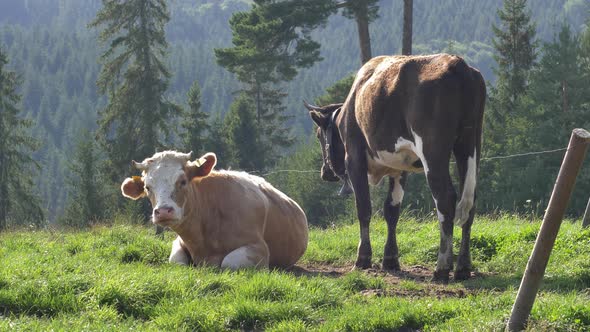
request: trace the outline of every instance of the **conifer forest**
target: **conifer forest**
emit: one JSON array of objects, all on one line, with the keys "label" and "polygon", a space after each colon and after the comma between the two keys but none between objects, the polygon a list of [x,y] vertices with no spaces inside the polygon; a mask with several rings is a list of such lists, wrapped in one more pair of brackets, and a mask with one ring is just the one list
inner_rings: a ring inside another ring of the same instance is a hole
[{"label": "conifer forest", "polygon": [[[402,54],[404,0],[170,0],[0,0],[0,227],[62,225],[83,226],[125,214],[149,216],[147,203],[125,201],[120,194],[120,182],[132,173],[131,160],[140,161],[158,151],[173,149],[199,156],[210,150],[218,155],[218,168],[239,170],[263,176],[302,205],[311,224],[322,228],[353,212],[352,200],[336,196],[339,185],[320,181],[321,151],[303,101],[318,104],[344,102],[355,73],[369,56]],[[489,214],[507,212],[542,215],[548,201],[572,128],[590,128],[590,3],[586,0],[413,0],[411,54],[456,53],[482,73],[487,85],[483,148],[478,184],[478,213]],[[432,213],[434,206],[423,176],[418,174],[409,177],[404,207],[419,214]],[[577,218],[583,214],[590,195],[590,164],[586,159],[566,214]],[[385,191],[384,184],[371,190]]]}]

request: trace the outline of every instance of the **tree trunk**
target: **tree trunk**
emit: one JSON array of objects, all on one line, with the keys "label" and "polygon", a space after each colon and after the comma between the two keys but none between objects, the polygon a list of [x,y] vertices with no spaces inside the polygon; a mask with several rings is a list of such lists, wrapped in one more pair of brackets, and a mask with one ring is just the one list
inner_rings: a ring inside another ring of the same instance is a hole
[{"label": "tree trunk", "polygon": [[567,81],[563,80],[562,83],[562,103],[563,111],[565,114],[568,110],[568,106],[567,89]]},{"label": "tree trunk", "polygon": [[404,0],[403,28],[402,53],[404,55],[408,55],[412,54],[412,36],[413,14],[413,0]]},{"label": "tree trunk", "polygon": [[[363,11],[355,12],[355,18],[357,23],[359,39],[359,43],[361,52],[361,63],[364,64],[372,58],[371,45],[370,40],[369,27],[368,12],[368,8],[365,7]],[[338,2],[335,5],[336,8],[342,8],[350,6],[350,2],[355,0],[346,1]]]},{"label": "tree trunk", "polygon": [[372,58],[371,45],[369,31],[368,13],[365,9],[364,11],[355,13],[358,30],[359,40],[359,44],[361,52],[361,63],[364,64]]}]

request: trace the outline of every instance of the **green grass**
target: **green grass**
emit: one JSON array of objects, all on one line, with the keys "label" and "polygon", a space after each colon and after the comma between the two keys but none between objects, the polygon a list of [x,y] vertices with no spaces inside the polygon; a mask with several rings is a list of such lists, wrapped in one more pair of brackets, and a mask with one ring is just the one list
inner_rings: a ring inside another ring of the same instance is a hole
[{"label": "green grass", "polygon": [[[435,267],[439,232],[435,220],[417,221],[404,215],[398,229],[402,268],[408,273],[394,276],[376,270],[347,272],[355,259],[358,236],[358,225],[345,225],[332,229],[311,231],[309,249],[299,264],[309,271],[226,271],[210,268],[190,268],[168,264],[167,259],[174,234],[167,232],[164,239],[154,238],[152,229],[125,225],[98,227],[85,231],[60,232],[50,231],[11,231],[0,234],[0,331],[39,330],[99,331],[128,329],[146,331],[217,331],[236,330],[299,331],[476,331],[503,330],[540,224],[508,216],[493,220],[480,217],[474,226],[472,248],[477,277],[466,282],[438,285],[412,275],[413,271],[431,271]],[[590,330],[590,230],[581,230],[579,223],[564,222],[556,243],[544,282],[532,312],[529,330],[581,331]],[[371,231],[375,264],[381,260],[386,228],[382,220],[374,220]],[[455,253],[458,248],[460,231],[455,227]]]}]

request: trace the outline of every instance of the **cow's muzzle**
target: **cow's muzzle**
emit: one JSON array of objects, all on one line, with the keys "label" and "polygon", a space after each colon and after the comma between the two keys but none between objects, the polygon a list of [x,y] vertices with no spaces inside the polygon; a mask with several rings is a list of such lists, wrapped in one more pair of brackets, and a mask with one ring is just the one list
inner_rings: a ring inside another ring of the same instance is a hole
[{"label": "cow's muzzle", "polygon": [[176,212],[172,206],[164,205],[165,206],[158,207],[153,210],[153,222],[157,224],[162,223],[168,222],[176,219]]},{"label": "cow's muzzle", "polygon": [[340,180],[340,178],[336,176],[332,170],[328,167],[325,166],[327,165],[323,165],[321,169],[321,179],[328,182],[336,182]]}]

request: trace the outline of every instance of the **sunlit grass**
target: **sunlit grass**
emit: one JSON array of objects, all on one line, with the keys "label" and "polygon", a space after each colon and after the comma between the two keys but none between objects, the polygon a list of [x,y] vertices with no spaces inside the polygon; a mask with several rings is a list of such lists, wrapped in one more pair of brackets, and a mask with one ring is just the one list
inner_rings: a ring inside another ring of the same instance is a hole
[{"label": "sunlit grass", "polygon": [[[309,248],[299,265],[311,270],[320,266],[323,272],[303,273],[284,271],[227,271],[211,268],[192,268],[168,264],[167,258],[174,235],[167,231],[163,239],[155,237],[152,229],[126,225],[104,226],[85,231],[11,231],[0,234],[0,330],[75,330],[210,331],[244,330],[293,331],[372,331],[411,330],[440,331],[503,330],[540,224],[509,216],[494,219],[478,218],[473,228],[473,259],[479,277],[465,282],[440,285],[421,280],[392,276],[377,272],[348,271],[355,259],[358,236],[358,224],[344,225],[325,230],[315,229],[311,232]],[[590,329],[590,311],[586,305],[590,299],[590,230],[582,230],[579,225],[566,221],[563,225],[547,270],[545,281],[531,316],[529,330],[557,330],[580,331]],[[435,267],[439,233],[437,221],[403,216],[398,228],[401,267],[407,271],[416,266],[431,270]],[[386,233],[385,221],[377,219],[372,224],[373,261],[380,264]],[[459,244],[460,232],[455,228],[455,253]],[[332,266],[338,273],[326,273]]]}]

